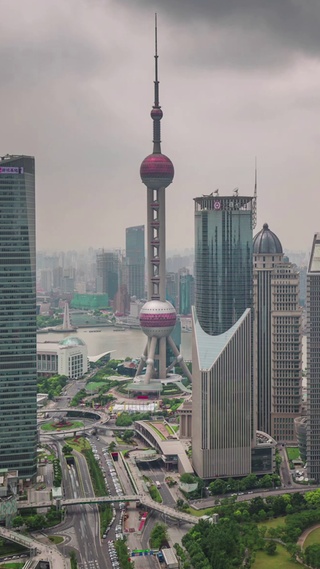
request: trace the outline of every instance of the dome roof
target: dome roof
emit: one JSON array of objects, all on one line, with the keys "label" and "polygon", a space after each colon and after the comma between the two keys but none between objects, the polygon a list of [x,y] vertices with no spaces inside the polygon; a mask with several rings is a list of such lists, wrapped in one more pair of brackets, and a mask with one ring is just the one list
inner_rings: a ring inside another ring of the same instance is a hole
[{"label": "dome roof", "polygon": [[59,342],[60,345],[65,347],[69,347],[84,346],[86,345],[84,341],[78,337],[74,336],[69,336]]},{"label": "dome roof", "polygon": [[253,240],[253,254],[276,254],[280,255],[283,254],[283,251],[281,243],[279,239],[269,228],[268,224],[265,222],[261,231],[257,234],[255,236]]}]

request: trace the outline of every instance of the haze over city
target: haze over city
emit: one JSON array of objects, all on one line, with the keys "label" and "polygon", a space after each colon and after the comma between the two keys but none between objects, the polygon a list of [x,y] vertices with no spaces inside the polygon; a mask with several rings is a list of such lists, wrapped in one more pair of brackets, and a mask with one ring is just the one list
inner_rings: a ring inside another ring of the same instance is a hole
[{"label": "haze over city", "polygon": [[266,221],[280,237],[285,248],[309,249],[313,233],[319,228],[317,208],[309,205],[317,203],[319,130],[317,118],[320,98],[320,70],[319,9],[315,0],[299,5],[290,0],[259,2],[251,0],[235,2],[173,0],[163,2],[95,0],[29,0],[27,10],[24,0],[3,0],[1,7],[0,37],[2,102],[1,130],[3,135],[2,152],[31,154],[36,156],[37,180],[37,247],[46,249],[94,247],[123,247],[125,226],[145,223],[145,189],[139,177],[139,164],[151,148],[152,124],[149,114],[153,101],[153,13],[158,11],[159,41],[160,100],[164,114],[162,129],[163,152],[172,158],[175,168],[175,178],[167,193],[167,245],[170,250],[193,246],[193,197],[219,189],[224,195],[238,186],[240,195],[252,195],[254,183],[254,159],[258,157],[258,229]]}]

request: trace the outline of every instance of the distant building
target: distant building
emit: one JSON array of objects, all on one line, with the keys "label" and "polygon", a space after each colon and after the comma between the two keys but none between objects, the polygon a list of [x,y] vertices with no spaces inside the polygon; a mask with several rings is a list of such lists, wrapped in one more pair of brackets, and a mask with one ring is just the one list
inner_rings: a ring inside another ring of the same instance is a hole
[{"label": "distant building", "polygon": [[108,308],[109,304],[109,299],[107,294],[96,294],[92,293],[83,294],[75,293],[72,299],[71,304],[71,308],[77,309],[88,310],[99,310]]},{"label": "distant building", "polygon": [[109,299],[113,300],[118,290],[120,284],[120,259],[118,251],[113,251],[105,252],[103,251],[97,255],[97,293],[104,294],[108,294]]},{"label": "distant building", "polygon": [[41,269],[40,272],[40,285],[41,289],[45,292],[49,292],[52,290],[53,284],[53,270],[51,269]]},{"label": "distant building", "polygon": [[320,232],[314,235],[307,276],[307,466],[308,478],[320,483],[320,352],[319,348],[320,344]]},{"label": "distant building", "polygon": [[34,479],[37,471],[37,399],[36,342],[36,263],[35,240],[35,164],[33,156],[7,156],[0,159],[0,209],[1,215],[0,250],[0,425],[0,463],[2,469],[17,470],[20,479]]},{"label": "distant building", "polygon": [[190,274],[188,269],[184,268],[178,271],[178,311],[180,315],[191,315],[191,308],[194,304],[194,290],[195,286],[194,277]]},{"label": "distant building", "polygon": [[144,225],[143,225],[126,228],[126,254],[127,276],[127,283],[129,295],[134,296],[139,299],[145,298],[145,229]]},{"label": "distant building", "polygon": [[123,284],[119,289],[116,294],[114,300],[113,306],[113,310],[114,312],[119,314],[120,315],[125,315],[129,314],[130,310],[130,296],[128,292],[127,285]]},{"label": "distant building", "polygon": [[37,343],[37,373],[43,375],[54,375],[56,374],[63,375],[71,379],[77,379],[82,377],[88,370],[88,354],[86,344],[78,337],[69,336],[58,343],[52,342]]},{"label": "distant building", "polygon": [[295,266],[284,257],[281,244],[277,236],[269,229],[268,224],[264,224],[262,230],[255,236],[253,244],[254,278],[254,304],[255,318],[254,322],[255,354],[255,360],[257,383],[257,429],[269,434],[279,442],[296,443],[296,434],[293,420],[301,414],[302,392],[302,347],[301,324],[302,312],[299,303],[299,274]]},{"label": "distant building", "polygon": [[166,275],[166,298],[176,309],[178,306],[178,273],[172,272],[167,272]]}]

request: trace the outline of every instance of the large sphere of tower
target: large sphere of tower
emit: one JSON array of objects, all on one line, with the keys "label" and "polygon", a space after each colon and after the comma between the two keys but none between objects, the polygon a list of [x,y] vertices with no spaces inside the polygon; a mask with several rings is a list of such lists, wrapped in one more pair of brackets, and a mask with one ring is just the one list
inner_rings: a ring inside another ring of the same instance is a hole
[{"label": "large sphere of tower", "polygon": [[166,188],[172,183],[174,176],[174,167],[170,159],[163,154],[155,153],[146,157],[143,161],[140,168],[140,174],[142,182],[149,188],[154,189]]},{"label": "large sphere of tower", "polygon": [[142,331],[149,337],[155,337],[160,338],[169,336],[173,329],[176,323],[176,310],[170,302],[166,301],[151,300],[144,304],[140,312],[140,323]]}]

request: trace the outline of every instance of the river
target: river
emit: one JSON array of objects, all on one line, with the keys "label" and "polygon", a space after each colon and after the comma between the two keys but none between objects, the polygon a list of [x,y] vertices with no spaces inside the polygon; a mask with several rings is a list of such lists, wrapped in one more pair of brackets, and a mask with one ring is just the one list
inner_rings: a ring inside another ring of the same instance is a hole
[{"label": "river", "polygon": [[[123,359],[128,356],[134,358],[139,358],[143,352],[146,342],[146,336],[139,329],[134,329],[116,332],[111,328],[102,328],[100,332],[92,332],[92,329],[86,329],[80,328],[77,332],[71,333],[38,333],[37,338],[39,342],[51,341],[57,342],[70,335],[79,337],[85,342],[88,348],[88,356],[95,356],[107,351],[113,351],[111,357],[117,359]],[[181,352],[185,360],[192,360],[192,332],[182,332],[182,337]],[[304,370],[306,366],[306,336],[302,337],[302,364]]]},{"label": "river", "polygon": [[[143,352],[146,342],[146,337],[143,332],[138,329],[133,329],[122,331],[114,331],[112,327],[103,328],[98,332],[94,332],[90,329],[79,328],[77,332],[69,333],[37,333],[37,342],[58,342],[68,336],[75,336],[80,338],[86,343],[88,350],[88,355],[92,357],[108,351],[112,351],[111,358],[118,359],[123,359],[126,357],[139,358]],[[191,360],[192,346],[192,333],[188,332],[182,332],[182,337],[181,352],[185,360]]]}]

